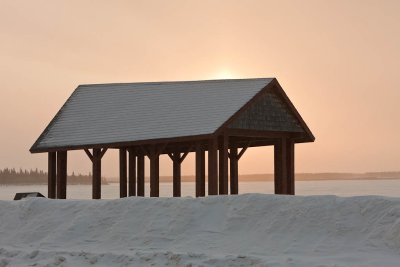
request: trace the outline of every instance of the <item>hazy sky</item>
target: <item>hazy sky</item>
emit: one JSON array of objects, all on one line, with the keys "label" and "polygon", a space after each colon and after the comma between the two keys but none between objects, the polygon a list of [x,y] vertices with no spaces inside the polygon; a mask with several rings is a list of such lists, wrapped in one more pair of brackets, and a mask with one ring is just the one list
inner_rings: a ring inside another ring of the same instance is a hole
[{"label": "hazy sky", "polygon": [[[32,1],[0,0],[0,167],[33,168],[47,169],[47,156],[43,154],[31,154],[27,151],[67,98],[80,83],[129,82],[226,78],[277,77],[279,81],[315,135],[316,143],[296,145],[296,172],[373,171],[400,171],[400,1],[201,1],[69,1]],[[240,173],[273,172],[272,148],[258,148],[248,150],[240,163]],[[88,172],[92,165],[83,151],[71,153],[68,171]],[[104,175],[117,176],[118,156],[112,152],[106,155],[103,170]],[[171,163],[163,157],[160,169],[162,176],[171,174]],[[194,162],[190,156],[183,165],[183,174],[192,174]]]}]

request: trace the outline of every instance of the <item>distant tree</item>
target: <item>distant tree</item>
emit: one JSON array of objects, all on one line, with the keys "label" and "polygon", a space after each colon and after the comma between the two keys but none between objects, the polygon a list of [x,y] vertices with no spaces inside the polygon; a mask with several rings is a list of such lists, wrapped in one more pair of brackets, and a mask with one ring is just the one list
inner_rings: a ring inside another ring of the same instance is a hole
[{"label": "distant tree", "polygon": [[[17,173],[14,168],[10,169],[11,168],[4,168],[2,171],[0,168],[0,185],[5,184],[47,184],[48,181],[47,172],[40,170],[36,169],[34,170],[30,169],[29,171],[25,169],[20,168]],[[68,184],[91,184],[92,180],[91,174],[87,175],[83,175],[79,173],[72,172],[72,173],[67,179]],[[102,183],[107,183],[106,179],[102,177]]]}]

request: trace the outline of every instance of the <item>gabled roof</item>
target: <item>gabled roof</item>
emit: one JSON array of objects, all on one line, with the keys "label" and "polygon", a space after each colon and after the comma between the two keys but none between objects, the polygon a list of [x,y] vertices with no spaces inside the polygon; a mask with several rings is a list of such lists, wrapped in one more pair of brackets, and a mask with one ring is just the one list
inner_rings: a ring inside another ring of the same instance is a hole
[{"label": "gabled roof", "polygon": [[[261,78],[259,79],[243,79],[219,80],[145,83],[79,85],[32,147],[30,152],[43,152],[60,148],[82,148],[90,146],[118,144],[130,142],[159,139],[168,139],[182,137],[212,135],[240,112],[269,85],[278,84],[275,78]],[[310,131],[300,116],[295,114],[300,123],[305,125],[304,132]],[[292,105],[288,99],[288,106]]]}]

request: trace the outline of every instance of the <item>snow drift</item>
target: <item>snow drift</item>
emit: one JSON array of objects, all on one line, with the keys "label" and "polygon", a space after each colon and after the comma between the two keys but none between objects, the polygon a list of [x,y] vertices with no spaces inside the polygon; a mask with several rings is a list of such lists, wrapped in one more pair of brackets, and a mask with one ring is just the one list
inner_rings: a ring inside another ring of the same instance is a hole
[{"label": "snow drift", "polygon": [[114,200],[64,200],[30,199],[19,201],[0,201],[0,267],[11,266],[208,266],[400,266],[400,199],[372,196],[344,198],[329,196],[302,197],[250,194],[238,196],[218,196],[199,199],[185,198],[130,198]]}]

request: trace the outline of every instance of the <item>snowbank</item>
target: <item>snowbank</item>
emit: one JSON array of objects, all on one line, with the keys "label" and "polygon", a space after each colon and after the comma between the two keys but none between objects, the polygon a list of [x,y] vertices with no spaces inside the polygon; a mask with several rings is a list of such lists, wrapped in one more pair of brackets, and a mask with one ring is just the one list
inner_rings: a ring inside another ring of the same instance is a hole
[{"label": "snowbank", "polygon": [[92,201],[32,199],[19,201],[0,201],[0,266],[206,266],[384,266],[400,266],[400,199],[370,196],[346,198],[327,196],[299,197],[250,194],[248,195],[197,199],[187,198],[162,198],[158,199],[138,198]]}]

